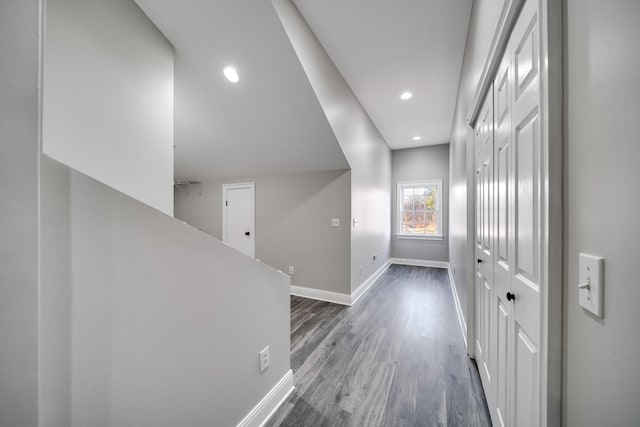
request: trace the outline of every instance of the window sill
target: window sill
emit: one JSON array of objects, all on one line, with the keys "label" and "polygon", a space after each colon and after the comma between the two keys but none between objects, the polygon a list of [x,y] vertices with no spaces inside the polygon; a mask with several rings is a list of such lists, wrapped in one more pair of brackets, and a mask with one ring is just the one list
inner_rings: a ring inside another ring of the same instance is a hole
[{"label": "window sill", "polygon": [[425,236],[409,235],[398,234],[395,236],[397,239],[418,240],[433,240],[437,241],[445,239],[444,238],[444,236],[440,235],[431,235]]}]

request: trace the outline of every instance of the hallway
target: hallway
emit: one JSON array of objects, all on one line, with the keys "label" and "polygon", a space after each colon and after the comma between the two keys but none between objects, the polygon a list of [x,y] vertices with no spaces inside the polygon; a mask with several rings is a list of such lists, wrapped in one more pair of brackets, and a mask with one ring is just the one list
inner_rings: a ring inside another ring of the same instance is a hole
[{"label": "hallway", "polygon": [[349,307],[296,297],[291,300],[291,366],[294,371],[295,390],[270,420],[267,426],[437,426],[490,426],[490,420],[476,368],[466,354],[459,328],[446,269],[392,265],[355,306]]}]

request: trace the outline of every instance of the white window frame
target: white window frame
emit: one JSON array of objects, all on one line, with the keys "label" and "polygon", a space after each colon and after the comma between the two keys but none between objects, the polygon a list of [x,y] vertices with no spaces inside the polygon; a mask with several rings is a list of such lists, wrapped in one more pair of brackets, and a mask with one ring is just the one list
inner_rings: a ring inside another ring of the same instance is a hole
[{"label": "white window frame", "polygon": [[[396,195],[396,238],[403,239],[432,240],[441,240],[444,238],[442,230],[443,226],[442,210],[442,202],[443,180],[422,180],[418,181],[407,181],[397,182]],[[402,188],[410,186],[433,186],[435,185],[437,189],[436,200],[437,208],[436,206],[437,229],[435,233],[431,234],[418,235],[414,234],[402,234]]]}]

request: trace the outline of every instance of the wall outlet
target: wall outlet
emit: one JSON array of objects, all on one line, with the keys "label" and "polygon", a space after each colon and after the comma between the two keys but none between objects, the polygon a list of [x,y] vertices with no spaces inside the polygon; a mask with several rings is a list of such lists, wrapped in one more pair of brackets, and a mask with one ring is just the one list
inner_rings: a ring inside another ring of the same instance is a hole
[{"label": "wall outlet", "polygon": [[376,253],[375,252],[372,256],[372,263],[375,263],[377,260],[378,254]]},{"label": "wall outlet", "polygon": [[364,275],[363,274],[363,266],[360,266],[360,271],[359,269],[360,273],[360,276]]},{"label": "wall outlet", "polygon": [[293,275],[294,273],[294,268],[293,266],[289,266],[288,271],[290,275]]},{"label": "wall outlet", "polygon": [[340,219],[338,218],[332,218],[331,221],[331,226],[334,227],[339,227],[340,225]]},{"label": "wall outlet", "polygon": [[268,346],[259,352],[259,368],[261,373],[265,371],[269,366],[270,365],[270,361],[269,346]]}]

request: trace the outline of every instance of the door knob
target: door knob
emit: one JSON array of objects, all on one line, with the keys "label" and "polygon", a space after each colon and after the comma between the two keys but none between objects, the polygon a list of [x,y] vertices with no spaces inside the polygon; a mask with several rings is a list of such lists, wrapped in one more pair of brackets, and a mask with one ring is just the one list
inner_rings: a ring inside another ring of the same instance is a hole
[{"label": "door knob", "polygon": [[483,262],[483,260],[478,258],[477,261],[478,265],[479,264]]},{"label": "door knob", "polygon": [[510,292],[507,292],[506,295],[507,300],[510,301],[514,301],[516,298],[514,294]]},{"label": "door knob", "polygon": [[244,233],[246,236],[250,236],[250,232],[248,231]]}]

